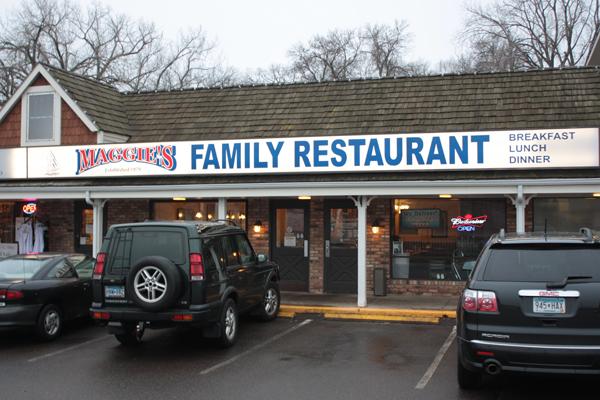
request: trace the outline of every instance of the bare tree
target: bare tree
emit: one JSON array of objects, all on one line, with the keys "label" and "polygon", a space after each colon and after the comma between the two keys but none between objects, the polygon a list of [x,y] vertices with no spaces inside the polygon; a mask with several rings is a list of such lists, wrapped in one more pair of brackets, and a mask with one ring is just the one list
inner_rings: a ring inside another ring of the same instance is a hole
[{"label": "bare tree", "polygon": [[480,4],[467,7],[468,17],[464,33],[464,37],[470,41],[473,68],[477,70],[506,70],[528,68],[561,67],[581,65],[587,58],[592,48],[594,38],[600,31],[600,0],[499,0],[487,7]]},{"label": "bare tree", "polygon": [[412,68],[404,62],[403,58],[411,39],[408,30],[408,23],[404,21],[399,22],[395,21],[393,25],[378,24],[374,25],[367,25],[363,28],[362,33],[363,39],[366,45],[368,75],[378,77],[388,77],[409,74],[409,69],[412,73]]},{"label": "bare tree", "polygon": [[363,54],[362,47],[363,43],[361,36],[357,30],[334,30],[324,35],[316,35],[306,44],[296,44],[289,52],[292,62],[292,71],[297,74],[305,81],[342,80],[360,75]]},{"label": "bare tree", "polygon": [[168,41],[157,30],[154,24],[135,20],[126,15],[114,13],[110,8],[94,3],[84,9],[71,0],[27,0],[0,22],[0,97],[6,98],[13,93],[35,64],[43,63],[83,75],[125,90],[165,89],[217,84],[227,84],[233,81],[235,74],[231,68],[222,67],[214,57],[215,43],[200,29],[184,32],[174,41]]}]

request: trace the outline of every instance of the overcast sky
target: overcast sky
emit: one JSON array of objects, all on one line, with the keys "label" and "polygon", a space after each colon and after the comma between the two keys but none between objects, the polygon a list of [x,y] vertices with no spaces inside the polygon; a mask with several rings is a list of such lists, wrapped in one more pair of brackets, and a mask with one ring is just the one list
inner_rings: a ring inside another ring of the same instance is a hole
[{"label": "overcast sky", "polygon": [[[464,0],[250,0],[102,0],[97,0],[119,12],[154,22],[169,37],[175,37],[179,30],[200,25],[209,36],[217,40],[218,50],[226,63],[242,71],[267,66],[274,63],[285,63],[287,50],[299,41],[306,42],[313,34],[326,33],[330,29],[359,27],[367,23],[392,23],[395,19],[408,21],[413,40],[408,61],[425,60],[435,69],[439,61],[450,58],[461,48],[456,39],[464,18]],[[19,4],[19,0],[0,0],[0,12],[4,14]],[[91,0],[76,0],[83,5]],[[471,0],[481,2],[490,0]]]}]

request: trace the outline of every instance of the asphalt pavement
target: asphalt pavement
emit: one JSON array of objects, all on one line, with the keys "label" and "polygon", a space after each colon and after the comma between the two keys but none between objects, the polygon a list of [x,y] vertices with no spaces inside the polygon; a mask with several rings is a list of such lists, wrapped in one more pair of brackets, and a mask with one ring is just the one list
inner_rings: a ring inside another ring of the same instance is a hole
[{"label": "asphalt pavement", "polygon": [[242,320],[239,342],[232,348],[223,351],[191,330],[173,330],[147,331],[144,344],[136,348],[124,348],[103,330],[88,323],[80,323],[69,327],[62,338],[52,343],[40,343],[22,331],[0,331],[0,399],[10,399],[178,399],[361,399],[475,399],[596,399],[594,381],[562,378],[509,378],[492,381],[483,389],[470,392],[459,391],[455,377],[456,356],[452,323],[439,325],[361,322],[309,319],[279,319],[270,323],[263,323],[247,318]]}]

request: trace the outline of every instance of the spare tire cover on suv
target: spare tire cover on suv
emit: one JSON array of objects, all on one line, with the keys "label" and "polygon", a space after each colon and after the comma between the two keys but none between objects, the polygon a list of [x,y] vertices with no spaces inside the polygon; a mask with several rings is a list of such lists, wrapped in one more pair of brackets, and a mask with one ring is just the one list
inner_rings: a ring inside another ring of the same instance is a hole
[{"label": "spare tire cover on suv", "polygon": [[181,294],[182,286],[182,281],[181,274],[178,267],[172,262],[165,257],[157,256],[150,256],[139,259],[130,270],[127,280],[127,291],[131,300],[141,308],[148,311],[160,311],[166,309],[174,304]]}]

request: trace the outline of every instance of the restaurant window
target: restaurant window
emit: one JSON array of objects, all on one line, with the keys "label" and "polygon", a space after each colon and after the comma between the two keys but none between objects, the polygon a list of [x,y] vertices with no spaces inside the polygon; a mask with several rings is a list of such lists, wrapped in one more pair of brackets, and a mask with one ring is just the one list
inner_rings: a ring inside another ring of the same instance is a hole
[{"label": "restaurant window", "polygon": [[596,230],[600,230],[600,199],[591,197],[589,198],[535,198],[533,201],[534,231],[543,232],[545,229],[550,232],[577,232],[582,227],[587,227]]},{"label": "restaurant window", "polygon": [[[153,219],[165,221],[176,220],[203,221],[213,221],[218,219],[217,201],[211,200],[199,200],[197,201],[155,201],[153,207]],[[246,231],[246,201],[241,200],[227,201],[227,211],[226,218],[232,221]]]},{"label": "restaurant window", "polygon": [[446,280],[466,280],[480,251],[492,234],[505,227],[506,219],[506,201],[502,199],[422,199],[414,198],[410,199],[394,199],[393,204],[392,269],[391,276],[395,279]]}]

